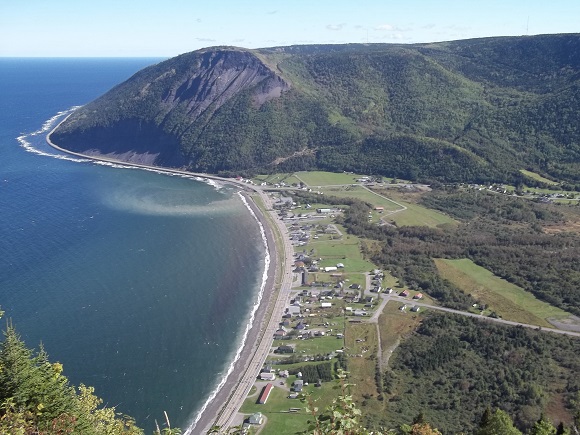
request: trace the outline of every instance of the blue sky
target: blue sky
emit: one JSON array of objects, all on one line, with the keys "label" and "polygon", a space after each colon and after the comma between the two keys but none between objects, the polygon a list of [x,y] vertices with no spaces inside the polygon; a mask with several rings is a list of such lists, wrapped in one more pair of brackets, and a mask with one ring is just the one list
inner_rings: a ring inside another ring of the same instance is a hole
[{"label": "blue sky", "polygon": [[168,57],[205,47],[219,45],[232,45],[250,48],[298,44],[323,43],[398,42],[403,43],[426,42],[493,36],[580,32],[580,0],[437,0],[349,0],[289,0],[219,1],[203,0],[0,0],[0,56],[20,57],[39,56],[57,57],[66,56],[122,56]]}]

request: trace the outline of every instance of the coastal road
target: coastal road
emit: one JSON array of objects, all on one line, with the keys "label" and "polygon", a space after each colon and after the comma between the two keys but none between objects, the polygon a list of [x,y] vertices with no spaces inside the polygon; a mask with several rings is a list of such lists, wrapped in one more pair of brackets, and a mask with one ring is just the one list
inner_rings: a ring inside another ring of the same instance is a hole
[{"label": "coastal road", "polygon": [[[292,263],[293,255],[293,249],[288,236],[286,225],[278,219],[275,212],[271,211],[270,215],[277,228],[274,232],[274,238],[277,232],[282,242],[279,248],[280,256],[273,266],[277,268],[279,278],[276,282],[280,281],[281,285],[273,304],[273,310],[266,314],[258,340],[258,346],[251,359],[248,363],[242,376],[229,399],[224,406],[215,422],[215,426],[219,426],[222,430],[236,424],[236,415],[255,381],[270,351],[273,339],[273,334],[277,330],[285,308],[287,305],[293,281]],[[255,189],[261,198],[267,210],[272,210],[270,198],[260,189]]]}]

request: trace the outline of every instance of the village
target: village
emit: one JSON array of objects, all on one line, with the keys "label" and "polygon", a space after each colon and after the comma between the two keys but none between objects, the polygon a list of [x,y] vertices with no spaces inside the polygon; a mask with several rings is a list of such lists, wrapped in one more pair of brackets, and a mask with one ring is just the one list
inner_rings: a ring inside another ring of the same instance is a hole
[{"label": "village", "polygon": [[[313,417],[306,409],[323,409],[341,394],[351,395],[355,401],[372,412],[382,412],[385,398],[377,385],[382,385],[382,374],[388,366],[389,359],[401,341],[421,323],[426,311],[436,310],[508,324],[537,329],[536,325],[519,321],[515,318],[504,319],[494,311],[494,305],[480,300],[465,312],[443,307],[416,288],[410,288],[393,275],[390,270],[382,270],[362,255],[372,242],[347,233],[341,222],[350,198],[357,198],[372,206],[368,214],[368,222],[373,225],[423,225],[431,227],[456,224],[454,220],[441,212],[423,207],[412,200],[414,196],[429,190],[429,186],[415,184],[402,180],[379,179],[353,174],[301,173],[281,174],[237,182],[252,184],[261,195],[272,224],[284,234],[284,283],[268,326],[259,362],[251,366],[239,399],[242,404],[228,424],[239,426],[243,434],[285,434],[302,430]],[[485,286],[503,291],[506,283],[496,278],[488,278]],[[342,373],[348,373],[348,391],[342,390],[341,382]],[[471,185],[458,188],[478,190],[500,188]],[[530,307],[537,303],[526,295]],[[580,333],[555,330],[572,336]],[[345,204],[337,204],[337,198],[345,198]],[[520,292],[510,288],[508,292]]]},{"label": "village", "polygon": [[[303,424],[308,416],[304,411],[305,406],[300,399],[306,395],[313,398],[325,394],[334,396],[335,375],[340,370],[347,370],[347,360],[355,358],[365,359],[377,351],[376,346],[365,346],[365,338],[356,339],[357,349],[351,349],[345,344],[349,325],[376,322],[388,300],[393,296],[398,300],[397,307],[400,312],[418,313],[422,308],[416,302],[433,303],[421,293],[404,288],[394,289],[394,278],[362,258],[358,240],[352,240],[334,219],[342,213],[342,208],[325,204],[298,204],[291,196],[271,191],[270,198],[279,220],[283,222],[293,248],[292,267],[292,288],[275,332],[270,351],[240,412],[243,416],[242,433],[258,433],[269,419],[278,419],[280,415],[295,414],[296,421]],[[277,423],[269,422],[269,434]],[[383,213],[383,208],[379,206],[374,210],[378,214]]]}]

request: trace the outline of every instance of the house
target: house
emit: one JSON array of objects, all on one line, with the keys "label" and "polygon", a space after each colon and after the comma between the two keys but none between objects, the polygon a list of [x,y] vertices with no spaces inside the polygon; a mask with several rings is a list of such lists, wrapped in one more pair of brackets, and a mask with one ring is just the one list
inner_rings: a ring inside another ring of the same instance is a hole
[{"label": "house", "polygon": [[378,213],[382,213],[384,211],[384,207],[380,206],[376,206],[375,208],[374,206],[374,210],[380,212]]},{"label": "house", "polygon": [[294,348],[290,346],[286,345],[282,345],[284,346],[280,346],[274,351],[275,353],[288,354],[294,353]]},{"label": "house", "polygon": [[301,310],[300,306],[294,305],[292,305],[286,308],[286,313],[291,315],[292,316],[298,316],[301,314]]},{"label": "house", "polygon": [[402,291],[399,295],[399,296],[405,297],[408,297],[409,295],[409,291],[407,290]]},{"label": "house", "polygon": [[304,323],[300,322],[295,326],[296,331],[297,330],[303,330],[307,327],[306,326]]},{"label": "house", "polygon": [[261,373],[260,374],[260,380],[270,381],[274,381],[276,378],[276,377],[275,373],[271,373],[263,372]]},{"label": "house", "polygon": [[332,211],[331,209],[327,208],[317,208],[317,213],[322,214],[331,213]]},{"label": "house", "polygon": [[354,315],[357,316],[368,316],[368,312],[364,310],[354,310]]},{"label": "house", "polygon": [[327,302],[322,302],[321,304],[321,308],[331,308],[332,304],[333,303]]},{"label": "house", "polygon": [[348,287],[351,289],[360,290],[361,287],[360,284],[352,284]]},{"label": "house", "polygon": [[283,337],[287,335],[287,329],[283,326],[282,325],[279,329],[274,332],[274,337]]},{"label": "house", "polygon": [[366,303],[372,303],[374,302],[374,298],[372,296],[368,296],[367,298],[366,296]]},{"label": "house", "polygon": [[343,268],[345,267],[343,263],[337,263],[336,266],[338,268]]},{"label": "house", "polygon": [[413,306],[410,311],[415,312],[419,312],[420,308],[419,306]]},{"label": "house", "polygon": [[295,381],[293,385],[293,391],[297,392],[301,392],[303,388],[304,384],[304,381],[300,379],[299,379]]},{"label": "house", "polygon": [[278,373],[280,377],[284,378],[288,378],[289,374],[289,371],[287,370],[280,370],[279,373]]},{"label": "house", "polygon": [[402,305],[399,309],[402,311],[405,311],[407,309],[407,305],[406,304]]},{"label": "house", "polygon": [[337,267],[335,266],[328,266],[323,268],[325,272],[337,271]]},{"label": "house", "polygon": [[415,299],[419,300],[423,298],[423,294],[421,293],[417,293],[414,297],[413,295],[413,299]]},{"label": "house", "polygon": [[268,383],[263,389],[261,395],[260,395],[258,400],[258,404],[266,404],[272,389],[273,389],[273,385],[272,383]]},{"label": "house", "polygon": [[298,393],[293,392],[295,393],[291,393],[288,395],[288,399],[297,399],[299,395],[298,394]]},{"label": "house", "polygon": [[255,425],[261,425],[263,422],[263,416],[261,413],[258,412],[253,414],[249,417],[248,423]]}]

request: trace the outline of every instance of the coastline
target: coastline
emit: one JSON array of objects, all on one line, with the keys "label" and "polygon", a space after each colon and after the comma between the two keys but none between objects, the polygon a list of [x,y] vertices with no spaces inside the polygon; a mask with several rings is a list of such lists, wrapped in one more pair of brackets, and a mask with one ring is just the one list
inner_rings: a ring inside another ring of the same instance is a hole
[{"label": "coastline", "polygon": [[[248,372],[253,380],[258,372],[251,373],[250,363],[261,366],[265,357],[260,358],[260,348],[263,343],[271,343],[272,339],[268,332],[270,320],[267,315],[270,310],[276,311],[274,306],[281,306],[280,301],[285,302],[285,298],[281,298],[283,292],[281,268],[285,268],[280,258],[280,250],[284,251],[285,246],[280,247],[276,245],[275,224],[269,221],[249,192],[259,195],[267,207],[265,194],[261,190],[235,180],[211,175],[170,168],[162,168],[155,166],[126,162],[103,156],[91,156],[63,149],[52,142],[49,136],[68,118],[69,114],[56,125],[46,136],[46,142],[53,148],[64,153],[99,163],[104,163],[114,166],[133,167],[156,172],[195,178],[212,183],[228,183],[241,188],[239,194],[242,200],[260,227],[261,236],[266,248],[265,270],[255,307],[250,314],[251,320],[243,336],[234,358],[228,365],[228,370],[217,387],[210,395],[199,410],[191,410],[197,413],[184,430],[183,434],[205,434],[222,418],[226,418],[227,423],[221,426],[226,427],[230,425],[243,401],[251,386],[248,380]],[[234,399],[234,395],[240,396]],[[278,297],[274,297],[277,292]]]}]

